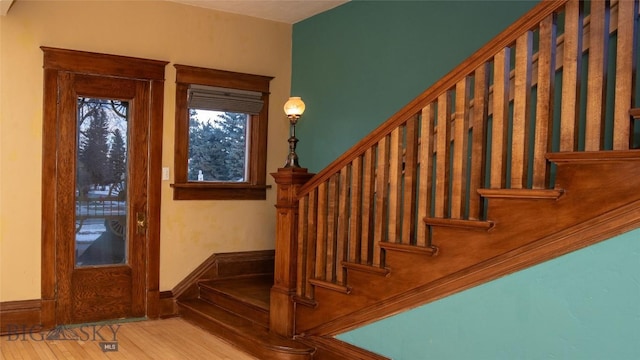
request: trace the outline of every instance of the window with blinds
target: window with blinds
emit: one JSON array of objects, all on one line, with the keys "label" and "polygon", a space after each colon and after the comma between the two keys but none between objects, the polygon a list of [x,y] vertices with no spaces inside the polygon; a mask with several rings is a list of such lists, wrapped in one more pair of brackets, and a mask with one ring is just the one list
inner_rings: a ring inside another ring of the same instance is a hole
[{"label": "window with blinds", "polygon": [[174,199],[266,199],[266,146],[269,86],[271,77],[192,67],[183,65],[174,65],[176,69],[176,136]]}]

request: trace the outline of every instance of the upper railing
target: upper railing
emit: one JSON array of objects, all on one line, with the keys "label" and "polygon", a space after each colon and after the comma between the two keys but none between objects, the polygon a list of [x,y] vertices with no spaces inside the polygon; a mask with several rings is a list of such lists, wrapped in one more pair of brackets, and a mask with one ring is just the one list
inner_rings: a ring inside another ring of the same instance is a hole
[{"label": "upper railing", "polygon": [[479,189],[524,189],[542,191],[553,188],[553,168],[545,157],[548,152],[627,150],[638,146],[630,109],[637,107],[635,87],[638,45],[638,0],[600,1],[544,1],[394,115],[369,135],[305,184],[299,191],[297,286],[297,300],[302,301],[313,299],[313,284],[349,292],[345,267],[384,269],[384,248],[415,248],[429,253],[437,250],[430,243],[427,223],[446,222],[480,227],[487,226],[485,208]]}]

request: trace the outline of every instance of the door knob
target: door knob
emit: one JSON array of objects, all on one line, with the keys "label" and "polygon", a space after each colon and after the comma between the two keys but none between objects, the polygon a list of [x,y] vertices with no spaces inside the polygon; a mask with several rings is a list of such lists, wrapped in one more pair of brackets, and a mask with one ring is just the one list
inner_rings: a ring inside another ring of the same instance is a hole
[{"label": "door knob", "polygon": [[137,234],[141,234],[145,233],[147,225],[146,216],[147,215],[143,212],[137,212],[136,215],[136,232]]}]

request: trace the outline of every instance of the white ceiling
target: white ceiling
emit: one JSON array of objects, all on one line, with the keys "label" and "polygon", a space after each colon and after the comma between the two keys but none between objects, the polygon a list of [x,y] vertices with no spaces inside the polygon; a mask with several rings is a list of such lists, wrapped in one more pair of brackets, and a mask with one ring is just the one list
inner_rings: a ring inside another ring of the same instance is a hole
[{"label": "white ceiling", "polygon": [[185,4],[239,14],[291,24],[295,23],[345,3],[350,0],[167,0]]},{"label": "white ceiling", "polygon": [[[245,15],[270,20],[291,24],[295,23],[345,3],[350,0],[166,0],[204,8]],[[0,16],[6,15],[14,0],[0,0]]]}]

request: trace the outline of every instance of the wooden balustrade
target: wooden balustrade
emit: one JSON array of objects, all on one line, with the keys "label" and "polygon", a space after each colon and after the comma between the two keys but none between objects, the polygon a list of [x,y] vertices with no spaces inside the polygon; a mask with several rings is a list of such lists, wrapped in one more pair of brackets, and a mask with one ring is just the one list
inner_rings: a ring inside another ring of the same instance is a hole
[{"label": "wooden balustrade", "polygon": [[[633,121],[629,111],[634,106],[638,43],[638,1],[592,1],[587,4],[573,0],[541,3],[488,44],[411,102],[359,143],[300,188],[298,196],[296,299],[301,303],[313,304],[314,286],[326,286],[349,291],[346,266],[384,268],[385,246],[412,246],[434,254],[427,224],[461,223],[488,220],[483,200],[478,189],[540,190],[553,188],[553,170],[546,158],[549,152],[629,150],[633,143]],[[487,228],[486,222],[479,223],[476,228]]]}]

